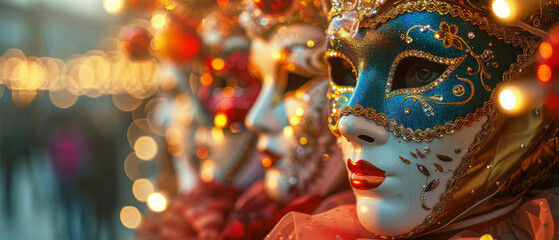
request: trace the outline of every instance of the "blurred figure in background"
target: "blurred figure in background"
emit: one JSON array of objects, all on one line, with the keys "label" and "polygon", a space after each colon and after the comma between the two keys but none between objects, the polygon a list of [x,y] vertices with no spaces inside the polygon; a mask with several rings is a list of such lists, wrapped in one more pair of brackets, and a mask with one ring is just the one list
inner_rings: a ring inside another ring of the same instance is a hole
[{"label": "blurred figure in background", "polygon": [[326,13],[328,8],[319,1],[263,1],[249,1],[244,4],[244,12],[238,17],[252,40],[249,62],[257,76],[261,79],[263,87],[254,106],[249,113],[245,121],[250,130],[258,134],[257,148],[261,155],[261,163],[265,170],[264,180],[255,184],[239,198],[223,232],[221,237],[225,239],[256,239],[263,238],[283,215],[291,211],[300,211],[309,213],[326,210],[329,206],[319,207],[325,198],[344,189],[347,185],[343,181],[343,164],[340,160],[342,154],[337,147],[334,138],[326,127],[328,112],[326,102],[326,91],[328,86],[327,67],[323,59],[326,48],[325,30],[327,25]]},{"label": "blurred figure in background", "polygon": [[[262,177],[262,170],[257,153],[254,149],[256,137],[244,127],[244,118],[257,96],[260,88],[259,83],[248,71],[248,51],[251,43],[237,23],[237,15],[240,10],[238,2],[230,1],[226,7],[217,7],[204,17],[196,28],[201,42],[201,51],[196,59],[189,63],[187,68],[191,70],[188,78],[182,77],[186,71],[178,71],[178,86],[184,87],[173,101],[175,107],[170,109],[175,117],[165,132],[172,136],[177,130],[183,141],[178,142],[183,146],[186,157],[173,159],[179,183],[179,195],[173,202],[171,208],[161,216],[161,222],[145,223],[139,233],[139,239],[182,237],[197,237],[205,239],[213,239],[217,238],[223,222],[240,193],[254,182]],[[168,146],[175,145],[172,139],[167,139]],[[184,101],[187,107],[178,105],[179,101]],[[194,183],[187,187],[187,181]]]}]

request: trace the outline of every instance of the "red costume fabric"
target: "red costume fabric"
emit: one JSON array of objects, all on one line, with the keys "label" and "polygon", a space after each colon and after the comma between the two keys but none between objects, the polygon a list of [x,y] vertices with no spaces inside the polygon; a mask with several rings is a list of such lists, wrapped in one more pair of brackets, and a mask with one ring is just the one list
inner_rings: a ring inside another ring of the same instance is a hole
[{"label": "red costume fabric", "polygon": [[227,185],[212,182],[210,183],[202,183],[190,193],[179,196],[170,202],[170,206],[164,213],[152,213],[144,218],[138,232],[137,239],[142,240],[154,239],[165,240],[204,239],[217,239],[220,231],[227,216],[233,207],[235,202],[242,192],[242,191]]},{"label": "red costume fabric", "polygon": [[[559,188],[554,188],[542,192],[530,200],[526,201],[514,211],[504,216],[466,228],[448,238],[448,234],[434,234],[426,236],[431,239],[474,240],[479,240],[484,234],[490,234],[494,239],[509,240],[554,240],[559,239]],[[297,212],[292,212],[283,217],[266,238],[267,239],[334,239],[338,240],[345,239],[379,239],[362,227],[357,217],[355,204],[346,204],[320,214],[310,215]],[[347,194],[346,197],[354,197]]]}]

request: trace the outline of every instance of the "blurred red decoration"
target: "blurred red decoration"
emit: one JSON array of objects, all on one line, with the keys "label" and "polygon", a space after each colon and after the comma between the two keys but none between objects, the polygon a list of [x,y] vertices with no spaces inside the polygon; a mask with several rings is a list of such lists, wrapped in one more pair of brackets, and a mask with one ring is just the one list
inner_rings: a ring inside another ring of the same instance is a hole
[{"label": "blurred red decoration", "polygon": [[254,0],[255,3],[259,9],[263,12],[267,14],[274,15],[279,15],[284,13],[291,8],[292,4],[293,4],[293,0]]},{"label": "blurred red decoration", "polygon": [[151,33],[147,29],[137,26],[132,26],[127,28],[123,31],[121,39],[122,41],[122,49],[124,53],[132,59],[137,60],[145,60],[151,56],[150,51],[150,44],[153,37]]},{"label": "blurred red decoration", "polygon": [[544,83],[553,82],[557,80],[557,73],[559,69],[559,26],[555,26],[551,31],[549,35],[540,45],[538,52],[538,57],[537,76],[540,83]]},{"label": "blurred red decoration", "polygon": [[248,67],[248,55],[244,52],[230,52],[224,62],[224,66],[218,70],[213,67],[212,63],[215,58],[210,58],[206,59],[206,64],[213,79],[210,84],[206,85],[203,82],[201,87],[197,90],[197,95],[201,100],[207,112],[214,116],[221,114],[225,115],[228,123],[243,122],[246,115],[257,97],[260,90],[260,82],[250,74]]},{"label": "blurred red decoration", "polygon": [[196,28],[188,24],[188,20],[180,18],[172,18],[169,24],[154,41],[155,41],[154,46],[157,50],[158,54],[164,59],[168,59],[177,64],[185,63],[194,59],[199,53],[201,46],[200,40],[198,38],[195,31]]}]

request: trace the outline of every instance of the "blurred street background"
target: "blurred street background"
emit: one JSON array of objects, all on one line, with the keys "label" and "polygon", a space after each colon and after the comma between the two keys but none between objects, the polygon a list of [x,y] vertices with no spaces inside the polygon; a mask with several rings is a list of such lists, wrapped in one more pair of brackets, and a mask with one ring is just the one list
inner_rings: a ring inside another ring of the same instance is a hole
[{"label": "blurred street background", "polygon": [[[143,211],[147,205],[136,200],[132,191],[133,180],[140,178],[154,178],[156,163],[131,159],[130,155],[134,150],[130,144],[131,124],[143,114],[146,103],[153,94],[156,84],[143,85],[141,97],[132,98],[129,94],[121,95],[123,86],[136,84],[115,84],[114,66],[109,72],[101,66],[108,61],[113,65],[119,62],[127,62],[121,56],[109,51],[115,48],[115,38],[125,19],[108,13],[101,0],[0,0],[0,78],[3,82],[0,86],[0,239],[24,240],[29,239],[133,239],[133,230],[140,222],[139,211]],[[125,160],[136,167],[135,172],[125,171]],[[144,62],[142,66],[155,68],[154,62]]]}]

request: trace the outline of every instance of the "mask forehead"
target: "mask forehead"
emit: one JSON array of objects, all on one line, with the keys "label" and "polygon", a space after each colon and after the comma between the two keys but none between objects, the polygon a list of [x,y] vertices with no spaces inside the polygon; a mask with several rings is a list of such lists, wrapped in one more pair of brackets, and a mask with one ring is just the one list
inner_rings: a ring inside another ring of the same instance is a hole
[{"label": "mask forehead", "polygon": [[[528,60],[526,56],[533,52],[533,43],[526,39],[512,41],[494,34],[500,30],[494,25],[481,26],[451,14],[442,14],[438,12],[417,11],[400,14],[374,27],[361,27],[355,37],[351,37],[342,17],[334,17],[331,23],[327,57],[341,57],[354,68],[357,81],[355,87],[338,86],[333,78],[333,98],[339,100],[332,107],[333,115],[346,114],[362,115],[375,121],[398,136],[403,136],[406,140],[431,141],[433,137],[441,137],[445,134],[451,134],[483,116],[488,114],[485,105],[490,102],[492,94],[501,82],[520,69],[519,66]],[[401,62],[410,58],[420,59],[444,66],[444,71],[432,82],[424,86],[412,88],[395,88],[395,81],[403,81],[395,74]]]}]

